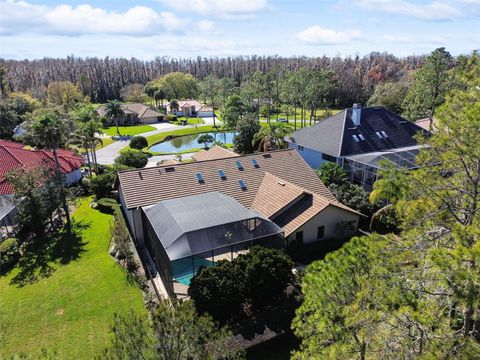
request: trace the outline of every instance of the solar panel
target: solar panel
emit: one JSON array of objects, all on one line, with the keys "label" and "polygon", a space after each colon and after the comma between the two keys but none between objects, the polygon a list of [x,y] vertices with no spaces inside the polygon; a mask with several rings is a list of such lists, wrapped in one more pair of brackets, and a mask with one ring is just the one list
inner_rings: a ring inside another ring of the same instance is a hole
[{"label": "solar panel", "polygon": [[196,176],[199,183],[203,183],[204,182],[203,175],[200,173],[196,173]]},{"label": "solar panel", "polygon": [[245,183],[241,178],[239,181],[239,184],[242,190],[246,190],[247,188],[246,184]]},{"label": "solar panel", "polygon": [[243,168],[243,166],[241,162],[237,160],[236,163],[237,168],[240,170],[244,169]]},{"label": "solar panel", "polygon": [[226,179],[226,176],[223,170],[221,168],[220,170],[219,168],[218,173],[221,179]]},{"label": "solar panel", "polygon": [[259,166],[258,161],[257,163],[256,159],[252,159],[251,161],[252,165],[256,168],[260,167]]}]

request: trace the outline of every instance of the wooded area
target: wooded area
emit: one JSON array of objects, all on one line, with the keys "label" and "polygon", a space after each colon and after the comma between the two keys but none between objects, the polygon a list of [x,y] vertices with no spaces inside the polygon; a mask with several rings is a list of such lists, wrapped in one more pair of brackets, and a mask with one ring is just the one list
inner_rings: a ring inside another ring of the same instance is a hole
[{"label": "wooded area", "polygon": [[297,57],[259,56],[216,58],[202,58],[190,59],[159,57],[152,61],[143,61],[138,59],[86,58],[69,57],[64,59],[45,58],[40,60],[25,60],[21,61],[0,59],[0,65],[6,68],[6,85],[10,92],[27,92],[38,98],[45,97],[48,84],[53,81],[69,81],[77,85],[82,92],[94,102],[104,102],[110,99],[117,99],[121,97],[120,91],[124,86],[137,83],[144,84],[151,80],[172,72],[184,72],[192,75],[200,81],[210,74],[218,78],[230,77],[240,85],[258,70],[265,73],[278,66],[287,71],[293,71],[301,68],[314,69],[326,69],[332,71],[338,84],[333,95],[337,106],[349,106],[354,102],[365,102],[372,94],[377,83],[398,80],[410,71],[418,68],[424,62],[425,56],[413,56],[399,58],[387,53],[373,52],[363,57]]}]

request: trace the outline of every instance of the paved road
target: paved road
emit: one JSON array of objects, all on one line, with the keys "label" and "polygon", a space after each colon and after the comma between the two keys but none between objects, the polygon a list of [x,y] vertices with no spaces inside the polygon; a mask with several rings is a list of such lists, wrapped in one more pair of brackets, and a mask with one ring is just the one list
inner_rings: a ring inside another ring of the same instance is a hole
[{"label": "paved road", "polygon": [[[119,155],[121,150],[127,146],[129,143],[128,139],[123,141],[116,141],[109,145],[101,149],[96,152],[97,158],[98,163],[104,165],[113,164],[115,159]],[[180,127],[180,126],[167,123],[161,123],[157,124],[150,124],[157,129],[140,134],[139,135],[146,137],[160,133],[173,130]]]}]

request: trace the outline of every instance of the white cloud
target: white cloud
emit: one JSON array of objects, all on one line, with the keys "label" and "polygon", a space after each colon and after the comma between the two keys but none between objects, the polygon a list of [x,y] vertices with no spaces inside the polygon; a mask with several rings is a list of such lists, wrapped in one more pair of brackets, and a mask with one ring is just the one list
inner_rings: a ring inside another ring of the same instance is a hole
[{"label": "white cloud", "polygon": [[360,6],[373,10],[377,10],[389,13],[396,14],[406,15],[428,20],[449,20],[463,16],[462,12],[448,3],[435,1],[425,5],[403,0],[358,0]]},{"label": "white cloud", "polygon": [[255,14],[267,8],[268,4],[267,0],[203,0],[158,0],[162,3],[172,8],[183,11],[193,11],[202,15],[217,16],[242,16]]},{"label": "white cloud", "polygon": [[352,30],[343,32],[330,29],[323,28],[319,26],[312,26],[298,33],[296,36],[298,39],[307,44],[314,45],[328,45],[343,44],[347,43],[360,38],[360,32],[356,30]]},{"label": "white cloud", "polygon": [[197,23],[197,26],[199,30],[199,31],[205,34],[216,34],[214,22],[209,20],[202,20]]},{"label": "white cloud", "polygon": [[62,34],[84,34],[93,33],[116,34],[152,34],[164,31],[175,31],[181,29],[183,22],[170,12],[157,12],[148,7],[140,6],[135,6],[123,12],[115,12],[93,7],[89,5],[81,5],[74,7],[67,5],[60,5],[52,8],[30,4],[24,1],[7,0],[1,4],[0,26],[0,32],[6,34],[13,34],[27,32]]}]

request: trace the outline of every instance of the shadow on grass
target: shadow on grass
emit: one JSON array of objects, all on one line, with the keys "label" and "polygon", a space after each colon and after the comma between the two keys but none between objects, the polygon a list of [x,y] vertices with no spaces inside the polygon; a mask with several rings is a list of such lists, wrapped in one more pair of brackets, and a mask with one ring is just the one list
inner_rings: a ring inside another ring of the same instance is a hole
[{"label": "shadow on grass", "polygon": [[56,233],[48,237],[34,241],[27,245],[22,256],[17,265],[19,272],[11,279],[11,284],[21,287],[35,282],[43,278],[50,276],[55,270],[52,266],[53,263],[59,263],[64,265],[79,258],[82,252],[85,252],[84,247],[87,243],[83,241],[82,236],[83,231],[89,227],[91,223],[86,223],[82,221],[72,221],[72,230],[70,235],[63,229]]}]

